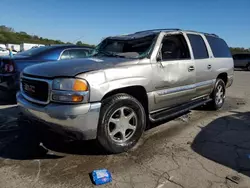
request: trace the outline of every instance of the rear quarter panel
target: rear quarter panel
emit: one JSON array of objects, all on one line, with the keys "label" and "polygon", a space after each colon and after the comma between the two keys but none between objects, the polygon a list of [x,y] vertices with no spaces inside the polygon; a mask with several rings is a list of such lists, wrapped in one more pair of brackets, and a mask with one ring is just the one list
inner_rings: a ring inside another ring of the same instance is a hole
[{"label": "rear quarter panel", "polygon": [[213,78],[215,79],[217,78],[219,74],[223,73],[227,73],[228,77],[233,77],[234,73],[234,62],[232,58],[214,58],[213,61],[212,68],[213,74]]}]

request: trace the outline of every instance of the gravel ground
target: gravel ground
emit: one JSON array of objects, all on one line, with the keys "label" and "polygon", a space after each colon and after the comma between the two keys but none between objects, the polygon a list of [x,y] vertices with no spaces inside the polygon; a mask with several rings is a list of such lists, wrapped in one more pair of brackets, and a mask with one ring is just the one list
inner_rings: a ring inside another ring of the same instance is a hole
[{"label": "gravel ground", "polygon": [[116,155],[104,155],[99,153],[93,142],[69,143],[62,142],[61,139],[53,135],[45,135],[50,143],[44,144],[49,150],[44,149],[43,145],[38,145],[39,139],[39,134],[25,124],[17,125],[16,119],[18,111],[15,105],[9,105],[2,103],[0,109],[0,188],[19,188],[23,187],[28,188],[34,187],[39,188],[70,188],[95,187],[90,180],[89,174],[93,169],[106,168],[111,171],[113,178],[113,182],[102,186],[105,187],[125,187],[173,188],[183,187],[187,188],[196,187],[200,188],[231,187],[250,187],[250,111],[250,90],[248,79],[250,80],[250,72],[238,71],[235,74],[235,80],[233,86],[227,90],[227,97],[225,105],[221,110],[216,112],[199,109],[194,110],[186,115],[165,123],[161,125],[157,125],[153,128],[147,131],[136,147],[127,153]]}]

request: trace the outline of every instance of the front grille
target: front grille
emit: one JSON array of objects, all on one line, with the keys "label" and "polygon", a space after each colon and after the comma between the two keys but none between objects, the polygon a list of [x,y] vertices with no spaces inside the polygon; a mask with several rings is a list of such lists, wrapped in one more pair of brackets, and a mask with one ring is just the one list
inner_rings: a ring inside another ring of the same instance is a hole
[{"label": "front grille", "polygon": [[48,91],[49,87],[47,82],[43,81],[30,79],[22,78],[22,90],[24,93],[24,94],[33,99],[44,102],[47,102],[48,98]]}]

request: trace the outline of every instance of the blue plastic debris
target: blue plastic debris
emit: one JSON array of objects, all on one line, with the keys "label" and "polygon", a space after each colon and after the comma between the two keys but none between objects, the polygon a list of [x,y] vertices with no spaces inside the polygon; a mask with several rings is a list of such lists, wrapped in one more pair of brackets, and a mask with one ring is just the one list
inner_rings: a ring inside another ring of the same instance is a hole
[{"label": "blue plastic debris", "polygon": [[92,173],[93,183],[96,185],[100,185],[108,183],[112,181],[112,177],[110,172],[106,169],[100,169],[98,170],[94,170]]}]

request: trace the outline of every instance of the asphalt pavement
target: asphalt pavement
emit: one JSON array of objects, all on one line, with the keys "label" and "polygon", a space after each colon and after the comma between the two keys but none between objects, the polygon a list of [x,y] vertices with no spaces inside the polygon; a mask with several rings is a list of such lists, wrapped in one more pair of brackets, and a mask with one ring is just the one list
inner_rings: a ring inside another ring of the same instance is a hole
[{"label": "asphalt pavement", "polygon": [[116,155],[107,155],[99,151],[94,141],[67,143],[61,136],[45,133],[41,136],[46,138],[46,143],[40,144],[41,134],[36,131],[36,125],[24,121],[17,124],[18,108],[14,105],[2,100],[0,108],[0,188],[48,188],[69,188],[96,187],[92,183],[89,174],[93,169],[107,168],[112,174],[113,182],[100,187],[114,187],[125,188],[129,187],[168,188],[187,188],[244,187],[250,187],[250,89],[249,84],[250,72],[236,71],[233,86],[228,89],[226,103],[220,111],[208,111],[202,108],[191,111],[185,115],[159,125],[154,125],[154,127],[146,131],[143,137],[134,149],[128,152]]}]

